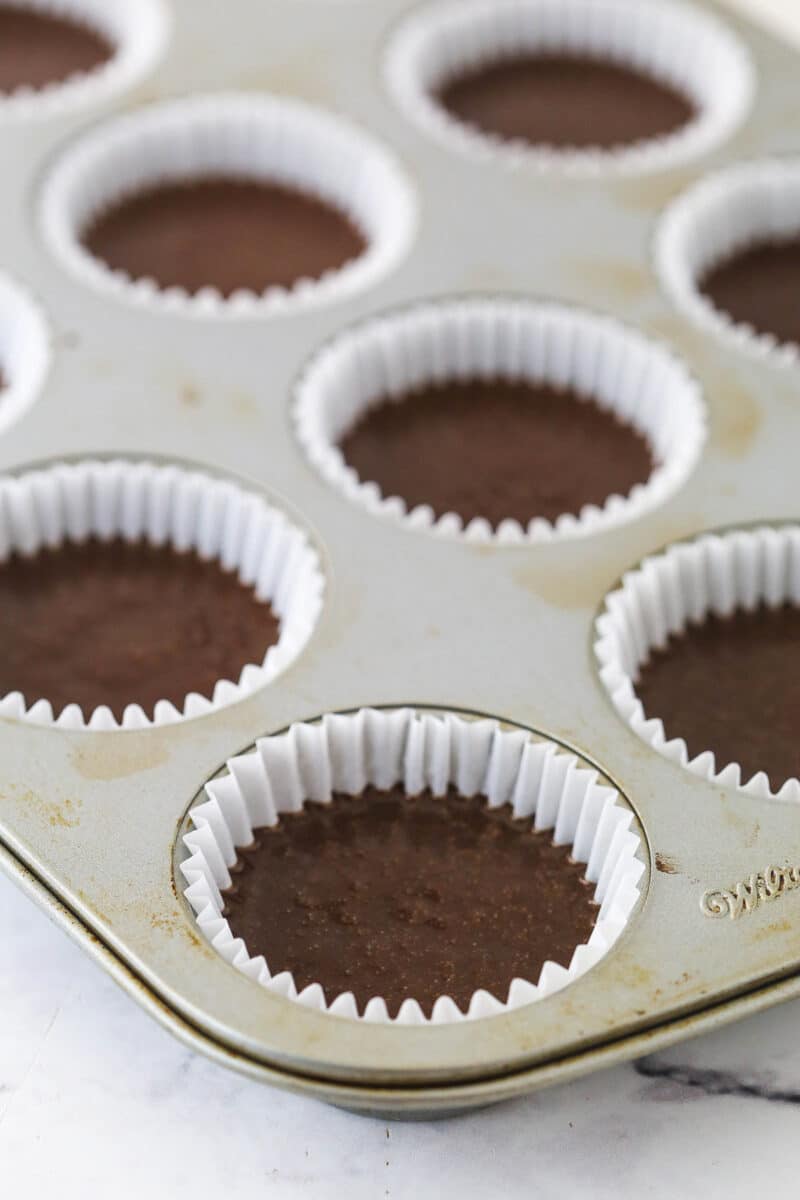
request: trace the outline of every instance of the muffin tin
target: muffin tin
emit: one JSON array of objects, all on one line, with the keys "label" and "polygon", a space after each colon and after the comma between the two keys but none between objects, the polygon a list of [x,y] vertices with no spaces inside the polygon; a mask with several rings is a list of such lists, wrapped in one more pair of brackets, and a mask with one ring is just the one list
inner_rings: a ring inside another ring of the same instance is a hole
[{"label": "muffin tin", "polygon": [[[387,78],[387,55],[409,9],[408,0],[236,0],[228,5],[172,0],[163,54],[146,78],[116,95],[86,92],[64,109],[16,111],[0,124],[5,176],[0,265],[32,301],[31,330],[48,329],[49,365],[40,338],[17,418],[0,435],[0,468],[11,477],[60,460],[151,459],[192,467],[261,494],[316,547],[325,581],[322,611],[305,645],[277,678],[204,714],[124,730],[54,724],[46,711],[0,717],[0,859],[5,869],[155,1017],[190,1045],[251,1076],[361,1111],[432,1116],[492,1102],[643,1052],[800,993],[800,943],[795,930],[800,839],[795,804],[657,752],[614,707],[595,654],[596,622],[621,577],[658,550],[714,528],[786,524],[797,518],[798,376],[792,358],[743,344],[673,302],[657,271],[657,234],[665,209],[695,180],[740,161],[800,153],[791,115],[798,61],[792,51],[715,4],[705,5],[737,35],[755,67],[755,88],[739,123],[720,144],[615,170],[593,161],[589,170],[463,151],[410,117]],[[365,707],[491,718],[567,749],[629,805],[644,860],[637,907],[611,950],[566,990],[485,1018],[426,1025],[375,1024],[320,1012],[254,985],[204,940],[182,891],[188,810],[230,759],[290,725]],[[333,487],[307,459],[292,412],[304,374],[325,346],[366,321],[424,302],[517,297],[581,307],[635,327],[683,359],[700,390],[708,427],[699,460],[658,503],[593,529],[498,540],[473,530],[416,528]],[[315,105],[361,127],[394,158],[408,189],[409,237],[383,271],[316,302],[220,314],[213,303],[194,311],[116,294],[66,267],[46,234],[42,200],[63,158],[114,115],[179,96],[264,90]]]}]

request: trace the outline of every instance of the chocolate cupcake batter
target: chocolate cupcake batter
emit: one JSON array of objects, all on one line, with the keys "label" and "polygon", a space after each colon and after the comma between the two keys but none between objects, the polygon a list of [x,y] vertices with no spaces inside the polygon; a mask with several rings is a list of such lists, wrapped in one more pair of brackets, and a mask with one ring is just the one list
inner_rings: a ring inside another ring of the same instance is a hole
[{"label": "chocolate cupcake batter", "polygon": [[211,285],[226,297],[240,288],[260,294],[270,286],[290,287],[302,278],[316,278],[345,264],[365,251],[366,240],[347,215],[314,196],[273,182],[217,177],[203,178],[151,188],[129,197],[102,213],[82,234],[85,246],[112,269],[122,269],[132,278],[151,277],[162,287],[177,285],[192,293]]},{"label": "chocolate cupcake batter", "polygon": [[0,566],[0,693],[22,691],[28,704],[45,697],[57,712],[70,702],[80,703],[86,716],[98,705],[108,705],[119,720],[128,703],[138,702],[150,715],[157,700],[169,699],[180,709],[189,691],[210,697],[219,679],[237,680],[245,664],[262,662],[269,647],[278,640],[279,623],[271,608],[217,563],[168,548],[117,540],[107,543],[92,541],[43,550],[29,559],[15,556]]},{"label": "chocolate cupcake batter", "polygon": [[530,144],[576,149],[591,147],[611,148],[672,133],[692,120],[696,112],[690,100],[669,86],[636,71],[610,62],[586,57],[522,54],[475,67],[450,79],[438,90],[438,100],[454,117],[480,130],[509,140],[519,139]]},{"label": "chocolate cupcake batter", "polygon": [[429,1016],[436,997],[447,994],[464,1010],[476,988],[484,988],[503,1001],[515,976],[535,982],[546,959],[567,966],[577,945],[589,939],[598,911],[581,866],[570,860],[570,847],[552,845],[551,834],[532,832],[532,818],[514,819],[509,805],[490,810],[484,797],[464,798],[451,789],[443,798],[426,792],[410,799],[399,785],[386,792],[369,786],[361,796],[335,795],[331,806],[308,802],[300,813],[283,815],[277,826],[257,830],[254,846],[240,852],[232,886],[224,895],[232,932],[246,941],[251,956],[263,954],[272,973],[291,971],[299,990],[313,982],[321,982],[329,1002],[342,992],[353,991],[360,1013],[372,996],[382,996],[394,1016],[405,998],[416,998]]},{"label": "chocolate cupcake batter", "polygon": [[75,20],[11,4],[0,3],[0,93],[10,93],[21,87],[37,89],[52,83],[61,82],[75,75],[88,72],[106,63],[114,52],[111,44],[93,29]]},{"label": "chocolate cupcake batter", "polygon": [[788,605],[776,610],[761,608],[752,613],[740,610],[725,619],[711,615],[700,625],[689,626],[684,634],[670,638],[666,649],[652,652],[649,662],[642,667],[636,689],[648,717],[661,717],[668,738],[684,737],[692,757],[708,749],[715,753],[718,770],[733,761],[741,764],[744,781],[763,770],[777,789],[790,777],[800,777],[800,610]]},{"label": "chocolate cupcake batter", "polygon": [[749,324],[760,333],[771,334],[783,342],[800,343],[800,237],[783,241],[756,244],[713,267],[700,281],[700,288],[718,309],[727,313],[737,322]]},{"label": "chocolate cupcake batter", "polygon": [[429,504],[439,517],[450,510],[466,521],[481,515],[495,525],[505,518],[516,518],[523,526],[535,516],[553,520],[565,513],[577,514],[586,503],[601,505],[613,494],[627,495],[635,484],[646,482],[655,463],[645,438],[611,414],[571,392],[559,392],[551,387],[501,381],[444,384],[419,390],[398,403],[388,401],[368,410],[342,439],[341,452],[363,481],[376,481],[385,495],[400,495],[409,505]]}]

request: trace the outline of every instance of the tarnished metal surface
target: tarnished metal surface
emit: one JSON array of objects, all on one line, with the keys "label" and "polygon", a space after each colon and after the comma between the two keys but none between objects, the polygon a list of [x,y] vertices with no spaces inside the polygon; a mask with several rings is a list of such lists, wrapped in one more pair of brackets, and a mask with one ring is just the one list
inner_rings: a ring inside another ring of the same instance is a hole
[{"label": "tarnished metal surface", "polygon": [[[713,164],[800,148],[800,130],[791,112],[798,62],[792,51],[728,15],[752,48],[760,83],[754,110],[737,135],[709,159],[679,171],[608,183],[489,169],[442,150],[408,125],[381,87],[380,56],[388,31],[408,0],[371,5],[308,0],[239,0],[225,5],[178,0],[170,51],[155,75],[123,102],[62,120],[0,128],[4,172],[0,261],[44,302],[54,335],[54,364],[42,398],[0,441],[0,469],[78,453],[158,454],[234,473],[288,506],[319,542],[329,583],[322,621],[301,658],[279,681],[235,706],[177,726],[118,733],[67,732],[0,720],[0,839],[3,863],[146,1008],[191,1044],[248,1073],[363,1110],[421,1113],[488,1103],[645,1050],[800,991],[800,890],[786,886],[774,903],[753,905],[738,918],[708,915],[708,891],[732,890],[754,872],[800,863],[800,828],[794,808],[715,787],[656,755],[621,724],[596,677],[591,648],[592,621],[605,593],[624,570],[669,541],[724,524],[797,518],[796,447],[800,442],[797,378],[723,348],[673,311],[651,272],[650,249],[655,220],[666,201]],[[641,821],[651,856],[647,894],[627,933],[604,960],[564,994],[479,1023],[413,1028],[368,1025],[326,1017],[267,993],[233,971],[201,940],[173,884],[173,846],[187,806],[209,776],[253,738],[327,711],[401,702],[486,713],[547,733],[595,761],[627,797]],[[578,542],[505,549],[437,540],[371,517],[332,492],[304,461],[288,418],[293,380],[321,342],[362,315],[421,297],[498,291],[564,299],[615,314],[670,342],[686,358],[703,387],[712,427],[702,463],[684,488],[660,509],[628,526]],[[203,322],[147,314],[83,290],[51,260],[37,233],[33,201],[53,154],[80,129],[112,111],[178,93],[221,88],[281,90],[346,113],[396,148],[417,188],[422,216],[410,253],[395,272],[366,293],[314,313],[265,321]]]}]

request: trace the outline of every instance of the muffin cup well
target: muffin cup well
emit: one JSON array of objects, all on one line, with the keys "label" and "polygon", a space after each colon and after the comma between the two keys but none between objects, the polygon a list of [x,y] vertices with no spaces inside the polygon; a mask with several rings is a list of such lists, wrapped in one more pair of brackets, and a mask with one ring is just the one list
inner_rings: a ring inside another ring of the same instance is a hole
[{"label": "muffin cup well", "polygon": [[[471,540],[516,544],[593,533],[617,526],[657,506],[682,485],[698,460],[706,435],[705,413],[698,387],[681,362],[669,350],[611,319],[561,305],[502,299],[468,299],[424,304],[371,320],[340,335],[320,351],[305,370],[296,389],[295,420],[299,440],[311,462],[329,483],[371,512],[445,536],[463,536]],[[635,486],[627,496],[611,495],[602,507],[587,504],[579,514],[564,514],[554,522],[534,515],[525,528],[515,519],[502,520],[494,529],[486,519],[478,516],[465,525],[456,513],[437,514],[425,503],[409,509],[402,497],[383,495],[375,482],[360,479],[341,452],[337,442],[359,416],[386,397],[398,399],[429,383],[496,379],[572,389],[627,423],[647,439],[656,464],[648,481]]]},{"label": "muffin cup well", "polygon": [[50,354],[49,336],[44,316],[36,303],[23,288],[8,276],[0,274],[0,370],[4,383],[0,390],[0,433],[12,425],[35,401],[41,389],[49,366]]},{"label": "muffin cup well", "polygon": [[108,61],[87,72],[76,74],[65,80],[52,82],[40,88],[20,87],[9,93],[0,95],[0,121],[60,116],[70,110],[98,104],[134,85],[151,70],[161,55],[169,33],[170,21],[168,11],[162,0],[136,0],[132,3],[110,3],[106,0],[14,0],[14,5],[47,16],[72,20],[95,31],[110,43],[113,51]]},{"label": "muffin cup well", "polygon": [[646,713],[636,691],[639,670],[653,649],[664,648],[670,635],[680,634],[690,623],[701,624],[708,615],[727,616],[738,610],[754,611],[761,603],[773,609],[787,603],[800,607],[800,526],[780,526],[707,534],[691,542],[677,543],[625,575],[619,588],[608,596],[596,624],[595,650],[602,680],[618,713],[639,737],[665,757],[682,765],[699,777],[762,798],[800,801],[800,779],[782,780],[774,791],[765,770],[744,781],[739,763],[719,763],[713,751],[707,748],[690,759],[686,741],[680,736],[668,738],[657,713]]},{"label": "muffin cup well", "polygon": [[[394,266],[406,250],[414,229],[416,208],[414,194],[393,155],[350,123],[304,102],[276,96],[241,93],[193,97],[160,104],[117,118],[92,130],[61,156],[45,183],[39,208],[44,238],[60,262],[85,284],[154,311],[197,316],[260,316],[295,312],[347,296],[372,284]],[[336,208],[352,220],[365,239],[367,249],[352,261],[315,279],[300,279],[292,287],[273,286],[259,295],[244,288],[225,298],[212,286],[190,293],[178,286],[162,288],[150,278],[132,278],[122,270],[113,270],[84,247],[80,237],[92,220],[111,206],[145,189],[211,176],[276,183],[303,191]]]},{"label": "muffin cup well", "polygon": [[77,704],[68,704],[59,715],[45,698],[28,707],[22,693],[15,691],[0,697],[0,715],[63,728],[107,730],[165,724],[204,714],[239,700],[272,680],[294,660],[308,641],[321,609],[324,582],[318,557],[304,533],[261,497],[234,484],[176,466],[123,460],[85,461],[55,465],[0,479],[0,563],[15,553],[30,557],[42,548],[84,542],[91,536],[105,542],[117,537],[196,553],[205,560],[218,560],[221,570],[235,572],[242,583],[253,587],[258,598],[269,602],[280,621],[280,636],[261,662],[245,665],[237,680],[219,680],[211,697],[190,693],[179,709],[166,699],[156,702],[152,715],[134,702],[127,706],[120,724],[107,706],[99,706],[86,715]]},{"label": "muffin cup well", "polygon": [[716,306],[701,290],[701,279],[711,269],[752,246],[800,236],[800,159],[774,159],[744,163],[717,171],[694,184],[671,204],[661,220],[655,243],[655,265],[664,288],[679,310],[695,323],[742,350],[777,365],[792,365],[800,361],[800,347],[738,321]]},{"label": "muffin cup well", "polygon": [[[497,0],[443,0],[416,10],[401,23],[388,49],[384,67],[389,88],[408,117],[441,142],[473,157],[515,167],[524,165],[590,175],[605,171],[631,173],[670,168],[708,152],[731,134],[748,111],[754,88],[754,77],[749,55],[737,38],[711,14],[674,0]],[[610,149],[599,148],[563,149],[510,140],[474,129],[451,115],[435,98],[436,89],[462,72],[519,55],[536,53],[567,54],[600,59],[642,73],[684,94],[697,107],[696,117],[674,133]]]},{"label": "muffin cup well", "polygon": [[[391,1021],[384,999],[372,996],[360,1015],[352,992],[326,997],[322,984],[314,983],[298,992],[290,971],[273,975],[263,955],[253,957],[242,939],[234,937],[224,916],[222,890],[229,886],[238,848],[252,843],[254,828],[277,824],[281,813],[298,812],[306,799],[329,804],[335,791],[358,795],[370,784],[384,789],[400,783],[411,796],[428,788],[442,796],[452,784],[463,796],[486,795],[492,807],[511,802],[516,816],[535,816],[535,830],[552,830],[555,843],[572,845],[574,858],[583,863],[601,909],[588,943],[576,947],[568,969],[547,961],[537,981],[515,979],[502,999],[477,989],[464,1014],[448,996],[438,997],[430,1019],[435,1023],[488,1016],[546,997],[580,976],[608,952],[628,922],[639,898],[639,881],[644,870],[639,835],[631,828],[632,814],[613,788],[598,782],[597,773],[553,743],[536,740],[523,730],[504,729],[494,721],[419,713],[409,709],[363,710],[351,715],[326,715],[320,722],[293,725],[287,733],[260,739],[253,750],[229,761],[227,771],[205,785],[207,799],[190,810],[191,829],[182,837],[187,854],[180,867],[186,882],[184,894],[205,937],[228,962],[265,988],[308,1006],[338,1016],[384,1022]],[[407,997],[394,1018],[399,1024],[428,1021],[415,997]]]}]

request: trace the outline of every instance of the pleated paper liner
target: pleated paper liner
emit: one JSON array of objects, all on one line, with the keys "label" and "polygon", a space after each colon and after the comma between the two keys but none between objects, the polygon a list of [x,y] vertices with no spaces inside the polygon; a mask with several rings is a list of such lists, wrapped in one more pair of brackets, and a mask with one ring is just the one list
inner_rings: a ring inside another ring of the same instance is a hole
[{"label": "pleated paper liner", "polygon": [[253,587],[257,599],[269,602],[280,623],[280,635],[261,660],[245,665],[237,679],[219,679],[210,697],[191,692],[179,706],[161,699],[150,713],[132,699],[119,723],[106,704],[86,713],[74,702],[55,713],[46,697],[29,706],[19,690],[0,697],[0,715],[42,724],[54,724],[62,728],[110,730],[164,724],[204,714],[238,700],[270,682],[297,657],[310,637],[321,610],[324,582],[318,556],[304,532],[262,497],[230,482],[177,466],[122,460],[84,461],[55,465],[0,479],[0,561],[6,562],[13,553],[30,557],[42,549],[86,542],[91,536],[104,543],[116,538],[197,553],[201,559],[219,562],[220,570],[235,573],[241,583]]},{"label": "pleated paper liner", "polygon": [[95,32],[112,48],[109,58],[92,69],[40,87],[21,86],[0,96],[0,121],[57,118],[72,110],[97,105],[132,87],[153,69],[165,48],[171,23],[168,9],[162,0],[135,0],[123,3],[106,0],[13,0],[13,8],[72,22]]},{"label": "pleated paper liner", "polygon": [[[154,311],[206,317],[274,316],[304,310],[351,295],[373,284],[396,265],[407,249],[415,227],[417,201],[395,157],[370,136],[343,119],[299,100],[264,94],[227,93],[193,97],[157,104],[98,125],[62,154],[45,183],[39,208],[44,239],[61,264],[88,286]],[[305,193],[343,213],[364,238],[365,250],[350,261],[315,278],[300,279],[292,286],[271,286],[259,294],[243,288],[225,297],[212,285],[191,293],[179,286],[161,287],[151,278],[131,278],[125,271],[112,269],[82,244],[82,235],[93,220],[118,203],[155,187],[212,178],[271,183]]]},{"label": "pleated paper liner", "polygon": [[[331,485],[372,513],[413,528],[476,541],[520,544],[595,533],[612,528],[655,508],[682,485],[698,461],[706,435],[705,411],[698,387],[682,363],[669,350],[616,321],[568,306],[498,298],[442,301],[422,304],[371,320],[341,334],[319,352],[302,375],[296,391],[295,420],[298,437],[310,461]],[[650,477],[625,496],[610,495],[602,506],[586,505],[579,514],[565,513],[553,522],[533,514],[526,527],[513,518],[494,526],[479,516],[465,525],[458,513],[435,513],[429,505],[408,506],[402,496],[384,496],[375,481],[360,478],[344,458],[338,442],[360,416],[385,398],[401,398],[430,383],[494,379],[573,390],[639,432],[649,444],[655,465]]]},{"label": "pleated paper liner", "polygon": [[740,350],[780,366],[793,365],[800,361],[800,346],[735,320],[702,292],[702,280],[708,271],[754,246],[774,244],[800,235],[800,159],[774,159],[737,164],[706,176],[673,201],[660,222],[655,245],[656,266],[664,288],[678,308],[696,324]]},{"label": "pleated paper liner", "polygon": [[19,419],[37,399],[47,373],[50,357],[50,341],[45,319],[38,305],[17,282],[4,274],[0,274],[0,434]]},{"label": "pleated paper liner", "polygon": [[[206,785],[206,799],[190,811],[191,830],[183,838],[187,856],[180,866],[187,885],[184,892],[204,936],[229,963],[259,985],[299,1003],[339,1017],[385,1022],[391,1020],[384,998],[373,995],[360,1012],[352,993],[326,995],[322,981],[298,990],[290,970],[273,974],[268,959],[233,935],[223,912],[223,892],[231,883],[230,870],[259,827],[276,825],[282,813],[296,813],[306,800],[330,804],[334,792],[358,795],[370,784],[385,789],[399,783],[411,797],[427,789],[441,797],[452,784],[462,796],[486,795],[490,807],[511,803],[516,817],[534,817],[534,829],[551,831],[554,843],[571,846],[571,857],[585,865],[585,878],[592,884],[599,911],[589,942],[575,947],[568,968],[546,961],[537,980],[514,979],[507,995],[495,996],[483,989],[476,990],[464,1012],[447,995],[436,998],[430,1019],[435,1023],[489,1016],[541,999],[580,977],[609,951],[627,925],[636,907],[643,866],[641,839],[632,827],[632,814],[614,789],[598,781],[597,773],[554,744],[488,720],[471,721],[455,715],[421,714],[409,709],[363,710],[351,715],[328,715],[318,722],[293,725],[287,733],[259,739],[254,750],[230,760],[226,771]],[[416,997],[407,996],[394,1019],[400,1024],[428,1021]]]},{"label": "pleated paper liner", "polygon": [[[748,110],[754,89],[754,75],[747,50],[713,14],[674,0],[490,0],[442,0],[418,8],[402,21],[388,48],[384,67],[388,86],[407,117],[444,145],[477,159],[513,167],[525,166],[588,175],[605,172],[634,173],[671,168],[708,153],[732,134]],[[694,106],[697,115],[672,133],[616,147],[561,148],[510,140],[476,129],[450,114],[435,96],[438,89],[466,72],[526,54],[581,56],[627,68],[679,92]]]},{"label": "pleated paper liner", "polygon": [[774,611],[785,604],[800,606],[800,527],[780,526],[707,534],[692,541],[675,544],[664,552],[648,558],[638,568],[626,574],[620,587],[609,595],[597,621],[595,647],[601,678],[618,713],[643,742],[699,777],[762,798],[800,801],[800,779],[770,779],[768,761],[750,779],[744,777],[740,763],[719,761],[713,750],[705,747],[691,757],[681,729],[666,730],[659,712],[646,712],[637,693],[638,674],[653,650],[666,648],[669,635],[680,635],[690,626],[700,626],[709,616],[724,617],[739,611],[754,613],[761,605]]}]

